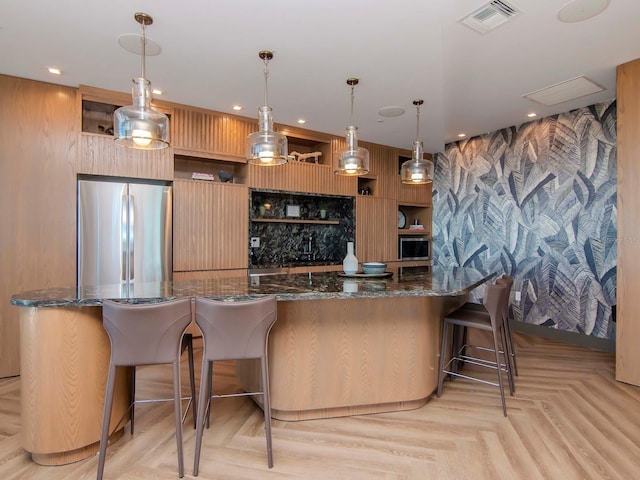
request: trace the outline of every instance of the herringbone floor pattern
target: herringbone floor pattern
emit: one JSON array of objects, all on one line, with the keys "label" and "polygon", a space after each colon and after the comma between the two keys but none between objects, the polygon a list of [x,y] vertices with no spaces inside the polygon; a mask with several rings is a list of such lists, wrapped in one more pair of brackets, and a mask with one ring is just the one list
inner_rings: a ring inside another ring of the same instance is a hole
[{"label": "herringbone floor pattern", "polygon": [[[515,396],[508,398],[508,418],[503,418],[497,389],[460,379],[445,383],[442,399],[433,398],[424,407],[412,411],[303,422],[273,422],[274,469],[267,469],[262,413],[251,401],[244,398],[216,400],[210,430],[205,432],[199,478],[204,480],[223,479],[417,479],[530,480],[640,479],[640,389],[614,381],[614,355],[554,342],[536,337],[516,334],[519,369]],[[171,403],[143,406],[136,409],[136,437],[128,433],[109,450],[105,470],[105,480],[177,479],[177,467]],[[20,445],[20,378],[0,380],[0,478],[4,480],[23,479],[67,480],[95,478],[97,457],[62,467],[44,467],[33,464]],[[146,395],[170,390],[169,369],[147,367],[139,370],[138,385]],[[229,391],[237,387],[232,364],[221,364],[216,372],[215,389]],[[185,424],[185,478],[191,478],[195,432],[189,420]]]}]

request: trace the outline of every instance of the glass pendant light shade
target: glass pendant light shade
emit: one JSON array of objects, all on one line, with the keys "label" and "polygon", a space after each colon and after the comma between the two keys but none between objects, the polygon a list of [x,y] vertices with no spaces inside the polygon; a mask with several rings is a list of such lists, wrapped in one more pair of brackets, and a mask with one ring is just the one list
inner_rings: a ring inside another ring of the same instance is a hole
[{"label": "glass pendant light shade", "polygon": [[169,121],[166,115],[151,108],[151,91],[150,82],[143,78],[135,78],[133,82],[132,93],[133,105],[118,108],[114,113],[114,119],[117,135],[116,143],[129,148],[146,149],[162,149],[169,146],[168,137]]},{"label": "glass pendant light shade", "polygon": [[264,62],[265,99],[264,106],[259,107],[258,114],[259,131],[252,133],[247,136],[246,143],[247,159],[249,164],[264,166],[270,166],[281,165],[287,163],[288,155],[288,144],[286,136],[274,131],[272,110],[268,105],[268,63],[273,57],[273,52],[265,50],[259,52],[259,56]]},{"label": "glass pendant light shade", "polygon": [[341,175],[362,175],[369,172],[369,154],[368,150],[358,146],[357,139],[357,127],[353,126],[348,126],[346,130],[346,136],[347,146],[343,149],[339,150],[336,155],[337,161],[336,167],[333,173]]},{"label": "glass pendant light shade", "polygon": [[354,87],[359,83],[359,79],[355,78],[348,78],[347,83],[351,88],[351,124],[346,129],[346,147],[338,151],[334,154],[334,174],[348,176],[357,176],[369,173],[369,152],[364,148],[358,146],[357,131],[357,127],[353,125]]},{"label": "glass pendant light shade", "polygon": [[[432,183],[434,165],[431,161],[424,159],[423,143],[417,138],[413,144],[411,160],[405,161],[401,166],[401,177],[402,183],[416,185]],[[419,123],[420,107],[423,103],[423,100],[414,100],[413,103],[417,109],[417,133],[416,137],[419,137]]]},{"label": "glass pendant light shade", "polygon": [[154,110],[151,106],[152,95],[150,83],[145,77],[146,43],[145,26],[153,23],[152,17],[147,14],[138,12],[134,16],[135,20],[142,26],[141,48],[142,64],[142,77],[133,79],[132,95],[133,105],[119,108],[114,113],[115,132],[117,135],[116,144],[129,148],[142,149],[163,149],[168,147],[169,120],[167,116],[161,112]]},{"label": "glass pendant light shade", "polygon": [[288,150],[288,145],[286,136],[273,130],[273,124],[272,109],[266,105],[259,108],[259,131],[249,134],[246,141],[246,145],[248,154],[248,163],[264,166],[273,166],[283,164],[287,162]]}]

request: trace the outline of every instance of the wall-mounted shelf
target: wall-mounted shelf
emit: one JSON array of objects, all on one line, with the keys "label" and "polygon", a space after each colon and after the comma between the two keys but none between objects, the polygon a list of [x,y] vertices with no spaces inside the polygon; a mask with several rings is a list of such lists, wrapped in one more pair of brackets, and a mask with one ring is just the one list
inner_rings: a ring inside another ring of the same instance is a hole
[{"label": "wall-mounted shelf", "polygon": [[258,217],[254,218],[250,218],[252,222],[271,223],[279,223],[302,224],[316,224],[335,225],[339,225],[341,221],[335,220],[322,220],[300,219],[293,219],[271,218],[265,218]]},{"label": "wall-mounted shelf", "polygon": [[425,229],[426,230],[420,230],[402,229],[398,229],[398,235],[405,236],[430,236],[430,231]]}]

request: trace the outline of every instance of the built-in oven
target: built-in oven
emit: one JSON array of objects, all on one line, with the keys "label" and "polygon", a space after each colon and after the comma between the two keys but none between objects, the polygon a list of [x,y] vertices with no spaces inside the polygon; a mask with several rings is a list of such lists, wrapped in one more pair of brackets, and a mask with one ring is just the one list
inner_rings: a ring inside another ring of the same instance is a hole
[{"label": "built-in oven", "polygon": [[404,236],[399,238],[399,260],[425,260],[430,258],[430,241],[428,237],[424,236]]}]

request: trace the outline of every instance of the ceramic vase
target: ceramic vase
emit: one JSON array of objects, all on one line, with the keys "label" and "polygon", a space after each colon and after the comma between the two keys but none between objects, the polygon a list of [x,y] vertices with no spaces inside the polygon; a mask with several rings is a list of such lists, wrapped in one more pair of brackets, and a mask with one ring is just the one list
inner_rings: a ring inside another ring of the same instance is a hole
[{"label": "ceramic vase", "polygon": [[343,260],[343,270],[345,274],[353,274],[357,273],[358,269],[358,261],[354,253],[354,242],[347,242],[347,254]]}]

